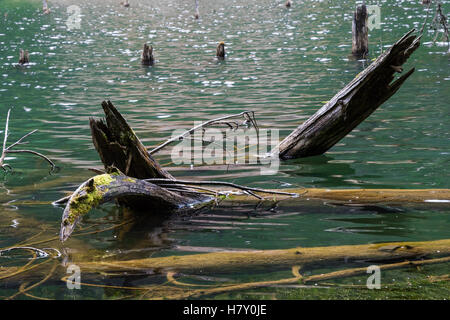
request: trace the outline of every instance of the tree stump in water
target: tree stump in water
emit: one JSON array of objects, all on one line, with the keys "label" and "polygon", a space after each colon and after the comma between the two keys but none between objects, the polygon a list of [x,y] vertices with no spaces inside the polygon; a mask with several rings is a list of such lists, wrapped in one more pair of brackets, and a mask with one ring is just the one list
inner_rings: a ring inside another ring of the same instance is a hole
[{"label": "tree stump in water", "polygon": [[146,44],[144,44],[144,48],[142,53],[141,60],[142,65],[149,66],[153,65],[154,63],[153,51],[153,47],[151,45],[150,47]]},{"label": "tree stump in water", "polygon": [[409,76],[414,72],[414,68],[392,83],[395,72],[402,72],[401,66],[420,45],[420,37],[412,36],[413,29],[405,35],[389,49],[378,57],[372,64],[363,71],[311,117],[303,123],[281,142],[276,150],[281,159],[299,158],[323,154],[349,133],[395,93]]},{"label": "tree stump in water", "polygon": [[17,62],[21,65],[28,63],[29,63],[29,55],[28,51],[20,49],[20,53],[19,62]]},{"label": "tree stump in water", "polygon": [[369,50],[368,45],[368,18],[367,7],[363,4],[364,5],[359,5],[354,13],[353,17],[352,28],[352,55],[359,57],[363,57],[363,58],[367,56]]},{"label": "tree stump in water", "polygon": [[223,41],[219,43],[216,50],[216,57],[221,60],[224,60],[225,58],[225,45]]}]

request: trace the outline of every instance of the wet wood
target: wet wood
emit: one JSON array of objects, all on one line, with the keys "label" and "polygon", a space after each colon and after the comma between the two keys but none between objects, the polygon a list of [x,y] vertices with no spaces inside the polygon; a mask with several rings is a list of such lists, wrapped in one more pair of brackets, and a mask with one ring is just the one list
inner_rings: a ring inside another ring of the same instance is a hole
[{"label": "wet wood", "polygon": [[220,42],[217,47],[216,52],[216,57],[220,60],[226,59],[225,58],[225,46],[224,42]]},{"label": "wet wood", "polygon": [[183,195],[183,192],[176,193],[143,180],[135,179],[126,176],[116,172],[117,173],[99,175],[92,178],[81,184],[78,188],[67,200],[67,204],[63,213],[60,232],[60,241],[66,241],[73,231],[75,227],[82,217],[88,213],[91,209],[104,203],[112,201],[117,199],[127,203],[131,203],[135,206],[140,203],[148,212],[157,212],[157,214],[172,213],[176,211],[187,210],[191,211],[195,209],[195,204],[204,203],[208,201],[212,201],[212,197],[200,194],[189,194]]},{"label": "wet wood", "polygon": [[85,261],[74,261],[85,272],[107,272],[144,271],[166,272],[170,271],[185,272],[201,272],[218,271],[222,272],[245,268],[253,270],[257,268],[264,268],[300,266],[310,265],[319,266],[328,266],[334,263],[349,263],[359,261],[366,261],[371,263],[411,259],[427,256],[445,256],[450,254],[450,239],[416,242],[400,242],[354,245],[315,247],[300,247],[288,249],[270,250],[229,251],[187,255],[129,260],[108,260],[91,262]]},{"label": "wet wood", "polygon": [[28,51],[20,49],[19,64],[19,65],[23,65],[27,63],[29,63],[29,55]]},{"label": "wet wood", "polygon": [[[336,201],[356,204],[401,203],[424,203],[450,205],[450,189],[335,189],[313,188],[300,188],[298,189],[284,189],[278,190],[293,193],[297,193],[300,197],[292,199],[292,197],[277,195],[274,199],[281,200],[291,198],[291,201],[296,201],[300,202],[306,199],[332,200]],[[228,200],[237,201],[255,201],[247,195],[230,195]]]},{"label": "wet wood", "polygon": [[348,134],[371,114],[397,91],[408,77],[414,72],[414,67],[394,82],[394,74],[402,71],[402,66],[410,56],[420,45],[420,37],[411,35],[415,30],[413,29],[405,35],[389,49],[380,56],[311,117],[303,123],[281,142],[276,150],[281,159],[299,158],[323,154]]},{"label": "wet wood", "polygon": [[369,51],[368,32],[368,14],[366,4],[361,4],[363,5],[358,5],[356,10],[353,15],[352,28],[352,54],[358,58],[362,58],[366,57]]},{"label": "wet wood", "polygon": [[[66,203],[62,218],[60,233],[61,242],[67,240],[80,220],[84,216],[93,208],[110,201],[116,200],[120,203],[136,208],[143,208],[149,213],[158,215],[179,212],[192,212],[208,205],[213,205],[221,201],[247,202],[252,201],[277,201],[289,199],[299,203],[307,199],[317,199],[341,201],[353,204],[415,202],[450,203],[450,189],[408,190],[385,189],[378,190],[363,189],[357,190],[300,189],[270,190],[252,188],[221,182],[192,182],[180,180],[164,179],[148,179],[144,180],[128,177],[117,171],[95,176],[81,184],[71,196],[55,201],[53,205],[61,205]],[[224,185],[233,189],[231,190],[205,188],[204,185]],[[256,191],[261,195],[255,195]]]},{"label": "wet wood", "polygon": [[142,51],[141,61],[142,65],[148,66],[152,66],[154,63],[153,51],[153,47],[151,45],[150,47],[146,44],[144,44],[143,53]]},{"label": "wet wood", "polygon": [[110,101],[103,101],[102,106],[105,113],[105,120],[101,120],[90,119],[90,124],[93,143],[106,169],[110,167],[115,167],[128,176],[141,179],[150,178],[162,178],[173,179],[172,175],[162,168],[147,151],[147,150],[122,116]]}]

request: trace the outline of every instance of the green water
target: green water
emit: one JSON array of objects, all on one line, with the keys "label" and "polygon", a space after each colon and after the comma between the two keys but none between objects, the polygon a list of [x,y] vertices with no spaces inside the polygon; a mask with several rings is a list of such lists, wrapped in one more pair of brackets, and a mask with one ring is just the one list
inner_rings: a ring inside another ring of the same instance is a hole
[{"label": "green water", "polygon": [[[11,246],[42,232],[36,239],[44,239],[58,235],[62,210],[47,203],[62,197],[91,175],[87,168],[102,166],[91,142],[88,118],[103,116],[100,101],[110,99],[119,109],[146,146],[156,145],[170,136],[175,129],[188,129],[197,121],[248,110],[254,110],[261,128],[279,128],[281,138],[311,115],[371,62],[350,59],[353,1],[297,1],[289,11],[285,9],[282,1],[256,0],[200,1],[200,21],[193,20],[193,1],[136,1],[127,9],[120,7],[117,1],[83,1],[55,0],[50,3],[52,14],[41,14],[41,1],[0,0],[0,108],[1,134],[8,109],[12,107],[9,143],[34,129],[40,130],[30,138],[28,147],[45,154],[57,163],[60,170],[50,176],[48,165],[41,159],[25,154],[6,158],[15,172],[0,175],[0,247]],[[281,204],[275,208],[256,208],[252,205],[225,206],[191,217],[163,219],[153,212],[137,216],[111,205],[94,211],[83,221],[82,227],[94,230],[122,222],[133,215],[135,222],[120,229],[70,239],[63,247],[58,241],[35,246],[63,249],[70,254],[89,253],[123,259],[230,249],[270,249],[395,241],[449,239],[449,204],[356,206],[306,200],[300,204]],[[174,176],[197,179],[216,179],[260,187],[381,188],[407,189],[449,188],[450,130],[450,61],[445,42],[432,43],[433,30],[426,31],[421,46],[405,65],[405,69],[415,66],[416,70],[400,91],[325,155],[283,162],[276,175],[262,176],[258,166],[176,166],[171,162],[169,149],[155,156]],[[413,27],[420,28],[425,18],[424,8],[418,1],[380,1],[383,26],[370,32],[371,59],[379,55],[381,42],[384,50]],[[47,298],[110,298],[130,295],[122,290],[90,288],[70,292],[59,277],[53,277],[30,293]],[[90,281],[101,284],[134,285],[155,281],[152,277],[135,279],[125,277],[111,278],[90,276]],[[153,44],[156,63],[151,69],[140,66],[140,50],[145,42]],[[81,29],[67,29],[67,6],[77,4],[81,9]],[[17,292],[21,279],[0,280],[0,296],[7,297]],[[227,60],[219,63],[213,59],[218,41],[226,42]],[[38,282],[51,263],[25,274],[30,283]],[[16,67],[20,47],[29,51],[31,64],[26,67]],[[305,297],[309,289],[290,289],[302,291],[278,294],[278,298]],[[259,279],[280,278],[268,270],[259,274]],[[14,265],[10,258],[0,256],[0,267]],[[448,298],[448,285],[434,295],[439,298]],[[449,264],[440,266],[435,273],[447,274]],[[239,280],[246,279],[246,271],[231,276]],[[450,1],[442,1],[444,12],[450,12]],[[335,293],[322,295],[327,299],[340,296],[338,288]],[[19,256],[20,264],[28,257]]]}]

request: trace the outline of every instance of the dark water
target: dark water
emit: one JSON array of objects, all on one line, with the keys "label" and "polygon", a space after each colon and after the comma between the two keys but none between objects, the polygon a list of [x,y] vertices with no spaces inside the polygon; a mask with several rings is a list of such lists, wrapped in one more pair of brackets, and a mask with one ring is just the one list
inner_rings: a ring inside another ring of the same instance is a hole
[{"label": "dark water", "polygon": [[[80,29],[67,30],[69,1],[51,0],[52,14],[42,15],[40,1],[0,0],[0,119],[3,126],[8,108],[12,108],[9,143],[34,129],[40,130],[31,137],[29,147],[50,157],[61,169],[49,176],[47,164],[41,159],[22,154],[7,158],[15,173],[0,175],[0,246],[7,248],[43,231],[36,239],[46,239],[57,235],[62,211],[48,203],[61,197],[91,175],[87,168],[102,166],[91,142],[88,118],[102,116],[101,101],[108,98],[119,108],[146,146],[154,146],[169,137],[175,129],[188,129],[197,121],[248,110],[255,111],[260,128],[279,128],[281,138],[310,116],[371,62],[350,59],[352,1],[297,1],[291,10],[284,9],[283,1],[200,1],[200,20],[193,20],[194,1],[133,1],[129,9],[122,8],[117,1],[76,1],[82,13]],[[416,71],[399,92],[325,155],[281,163],[278,173],[272,176],[261,175],[258,166],[176,166],[171,162],[169,149],[155,157],[176,176],[199,179],[216,179],[267,188],[295,187],[424,189],[449,187],[450,62],[446,42],[432,43],[433,31],[427,28],[421,46],[404,67],[416,66]],[[90,252],[98,256],[116,255],[118,259],[136,258],[229,248],[238,249],[271,249],[394,241],[417,241],[449,238],[449,207],[445,204],[400,206],[396,204],[359,207],[306,201],[301,204],[282,204],[276,208],[256,208],[252,205],[220,207],[193,217],[166,219],[138,217],[112,206],[93,211],[81,226],[92,231],[120,223],[131,216],[137,221],[124,228],[78,237],[67,242],[64,249],[75,254]],[[422,27],[426,12],[419,1],[379,1],[383,25],[370,33],[370,59],[380,54],[380,42],[384,50],[410,29]],[[64,283],[54,280],[42,285],[39,294],[49,298],[70,298]],[[144,42],[153,44],[156,63],[152,68],[142,68],[139,56]],[[109,297],[116,295],[101,289],[77,293],[76,298]],[[213,59],[218,41],[226,42],[227,60],[219,63]],[[31,63],[28,67],[16,67],[20,47],[29,51]],[[14,285],[5,283],[1,296],[9,296],[18,290]],[[63,249],[58,241],[35,245]],[[450,10],[450,1],[442,1],[444,13]],[[43,278],[36,272],[36,282]]]}]

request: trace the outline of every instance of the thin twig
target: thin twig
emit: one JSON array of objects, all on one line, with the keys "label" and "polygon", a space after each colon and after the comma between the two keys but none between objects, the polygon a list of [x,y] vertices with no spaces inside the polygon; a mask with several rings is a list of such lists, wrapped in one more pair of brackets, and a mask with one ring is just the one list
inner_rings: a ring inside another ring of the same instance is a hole
[{"label": "thin twig", "polygon": [[6,147],[8,135],[10,113],[11,109],[9,109],[7,115],[4,136],[2,152],[0,158],[0,166],[5,172],[7,167],[10,171],[12,168],[10,165],[3,163],[7,153],[30,153],[38,156],[42,158],[48,162],[52,166],[51,172],[57,167],[49,158],[42,154],[38,152],[30,150],[12,150],[15,146],[27,143],[22,141],[39,130],[36,129],[28,133],[23,136],[18,140],[10,145],[11,146]]},{"label": "thin twig", "polygon": [[244,117],[245,121],[250,121],[257,131],[258,129],[257,124],[254,118],[254,111],[245,111],[240,113],[221,117],[209,120],[190,129],[179,135],[168,140],[160,145],[149,151],[151,155],[159,151],[168,145],[174,142],[182,140],[185,136],[190,135],[196,130],[220,123],[223,120],[240,117]]},{"label": "thin twig", "polygon": [[422,26],[422,27],[419,32],[420,35],[423,35],[424,29],[428,18],[429,10],[431,3],[431,1],[430,1],[427,6],[427,10],[426,17]]},{"label": "thin twig", "polygon": [[7,150],[7,153],[30,153],[38,156],[44,159],[52,166],[52,170],[54,170],[56,167],[56,165],[48,158],[42,154],[38,152],[30,150]]},{"label": "thin twig", "polygon": [[268,190],[264,189],[248,187],[239,185],[233,183],[217,181],[196,181],[176,180],[153,178],[151,179],[144,179],[145,181],[157,184],[161,183],[189,185],[208,185],[227,186],[242,190],[247,192],[250,191],[258,192],[262,193],[275,194],[288,195],[293,197],[297,197],[299,195],[296,193],[292,193],[277,191]]}]

